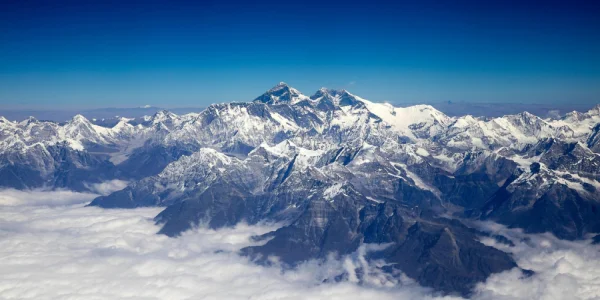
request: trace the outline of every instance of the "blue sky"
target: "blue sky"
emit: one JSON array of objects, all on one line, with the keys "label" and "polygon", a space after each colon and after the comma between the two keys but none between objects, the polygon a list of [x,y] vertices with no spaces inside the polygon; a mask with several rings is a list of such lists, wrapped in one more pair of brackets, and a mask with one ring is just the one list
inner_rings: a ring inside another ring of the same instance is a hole
[{"label": "blue sky", "polygon": [[310,95],[320,87],[345,88],[368,99],[401,103],[452,101],[537,103],[600,103],[600,4],[593,1],[416,1],[367,1],[363,2],[293,1],[251,3],[247,1],[202,1],[198,3],[178,1],[3,1],[0,7],[0,107],[123,107],[150,104],[164,107],[201,106],[217,102],[251,100],[281,80]]}]

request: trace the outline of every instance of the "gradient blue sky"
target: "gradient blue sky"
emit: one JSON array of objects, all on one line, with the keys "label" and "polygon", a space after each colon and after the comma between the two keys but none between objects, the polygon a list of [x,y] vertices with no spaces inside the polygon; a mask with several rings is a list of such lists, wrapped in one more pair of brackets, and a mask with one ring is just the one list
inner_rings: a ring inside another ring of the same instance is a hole
[{"label": "gradient blue sky", "polygon": [[199,3],[175,1],[42,1],[10,0],[0,2],[0,107],[61,108],[154,105],[163,107],[202,106],[218,102],[251,100],[281,80],[310,95],[320,87],[345,88],[368,99],[401,103],[452,101],[542,103],[600,103],[600,1],[395,1],[335,1],[283,1],[254,3],[250,1],[203,1]]}]

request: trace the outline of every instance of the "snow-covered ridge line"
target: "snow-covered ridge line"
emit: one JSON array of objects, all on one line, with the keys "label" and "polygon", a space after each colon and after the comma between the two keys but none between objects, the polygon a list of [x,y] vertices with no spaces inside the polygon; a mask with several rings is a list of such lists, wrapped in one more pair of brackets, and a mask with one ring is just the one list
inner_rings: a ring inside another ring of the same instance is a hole
[{"label": "snow-covered ridge line", "polygon": [[[81,115],[76,115],[68,122],[61,124],[49,121],[38,121],[34,117],[17,123],[0,117],[0,151],[6,151],[10,148],[26,149],[34,145],[54,145],[66,142],[73,150],[84,150],[89,144],[116,147],[133,142],[137,144],[160,137],[162,143],[172,143],[181,140],[188,142],[195,139],[201,145],[207,137],[199,137],[199,132],[207,129],[215,116],[225,126],[232,129],[238,128],[237,134],[243,142],[254,148],[266,140],[257,135],[266,130],[286,132],[296,135],[314,130],[321,133],[332,128],[343,130],[358,130],[358,124],[372,122],[361,130],[374,131],[387,131],[418,144],[429,144],[433,141],[442,146],[466,150],[477,149],[493,150],[503,147],[521,148],[542,138],[558,138],[574,142],[585,141],[591,136],[592,130],[600,121],[600,105],[587,112],[572,112],[557,120],[546,120],[526,112],[495,118],[477,118],[470,116],[450,117],[429,105],[417,105],[406,107],[395,107],[390,104],[369,101],[344,90],[321,88],[311,97],[306,96],[296,89],[282,82],[251,102],[244,103],[214,104],[202,112],[177,115],[166,110],[138,119],[121,118],[113,127],[98,126]],[[312,114],[311,119],[299,124],[298,114]],[[255,110],[263,110],[262,116]]]}]

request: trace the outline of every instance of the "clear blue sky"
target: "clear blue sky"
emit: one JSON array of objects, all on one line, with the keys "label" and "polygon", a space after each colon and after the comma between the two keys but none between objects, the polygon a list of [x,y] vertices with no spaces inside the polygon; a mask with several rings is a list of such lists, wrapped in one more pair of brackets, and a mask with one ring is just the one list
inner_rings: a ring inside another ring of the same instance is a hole
[{"label": "clear blue sky", "polygon": [[448,101],[562,103],[600,103],[600,1],[396,1],[355,1],[341,2],[319,1],[286,1],[251,3],[254,1],[196,1],[201,3],[173,1],[41,1],[9,0],[0,2],[0,107],[90,107],[154,105],[165,107],[198,106],[219,102],[251,100],[281,80],[310,95],[320,87],[345,88],[368,99],[401,103]]}]

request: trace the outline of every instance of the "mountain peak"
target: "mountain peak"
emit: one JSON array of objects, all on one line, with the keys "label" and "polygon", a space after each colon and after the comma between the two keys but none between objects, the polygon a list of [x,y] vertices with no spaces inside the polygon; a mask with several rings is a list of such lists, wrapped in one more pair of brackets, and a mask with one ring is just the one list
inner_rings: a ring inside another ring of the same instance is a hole
[{"label": "mountain peak", "polygon": [[321,87],[312,97],[311,95],[311,99],[317,99],[325,95],[331,96],[332,97],[336,97],[343,94],[350,94],[344,89],[339,89],[341,90],[336,89],[332,89],[324,87]]},{"label": "mountain peak", "polygon": [[37,123],[39,122],[35,117],[31,116],[28,117],[28,118],[20,122],[21,125],[26,126],[33,123]]},{"label": "mountain peak", "polygon": [[270,89],[260,96],[255,99],[254,102],[259,102],[267,104],[276,104],[285,103],[294,104],[303,100],[310,99],[304,95],[296,89],[288,85],[284,82],[280,82],[274,87]]},{"label": "mountain peak", "polygon": [[344,89],[339,90],[322,87],[315,94],[310,97],[313,101],[324,101],[332,104],[336,106],[354,105],[358,102],[358,98]]},{"label": "mountain peak", "polygon": [[151,118],[151,119],[153,123],[166,122],[171,120],[177,117],[177,115],[167,110],[159,110],[161,111],[157,111]]},{"label": "mountain peak", "polygon": [[333,89],[331,89],[324,87],[322,87],[314,93],[310,98],[314,100],[317,100],[323,97],[335,97],[338,93],[338,91]]},{"label": "mountain peak", "polygon": [[86,118],[82,115],[81,114],[77,114],[72,118],[70,122],[73,123],[85,123],[89,122],[87,118]]},{"label": "mountain peak", "polygon": [[284,82],[279,82],[279,83],[267,91],[268,92],[275,92],[279,91],[283,89],[285,89],[289,90],[291,87],[287,84]]},{"label": "mountain peak", "polygon": [[539,117],[526,111],[522,111],[524,112],[519,113],[513,116],[525,120],[531,121],[535,121],[541,118],[539,118]]},{"label": "mountain peak", "polygon": [[156,116],[167,115],[171,114],[168,110],[164,109],[160,110],[156,112],[155,113],[154,115]]}]

